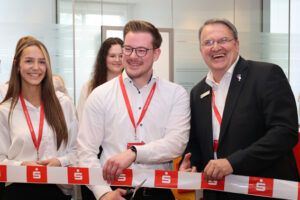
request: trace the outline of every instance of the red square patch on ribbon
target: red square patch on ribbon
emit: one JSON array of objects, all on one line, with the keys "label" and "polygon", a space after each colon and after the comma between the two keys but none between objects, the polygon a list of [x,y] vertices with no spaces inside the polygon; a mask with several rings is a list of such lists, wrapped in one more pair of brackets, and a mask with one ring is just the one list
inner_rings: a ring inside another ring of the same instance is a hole
[{"label": "red square patch on ribbon", "polygon": [[68,183],[71,184],[89,184],[89,172],[88,168],[80,168],[72,167],[68,167]]},{"label": "red square patch on ribbon", "polygon": [[202,174],[201,185],[201,189],[212,189],[222,191],[224,191],[225,177],[223,177],[223,179],[216,181],[218,180],[212,181],[206,181],[204,178],[203,172]]},{"label": "red square patch on ribbon", "polygon": [[272,197],[273,193],[273,188],[274,180],[270,178],[251,177],[250,177],[249,178],[249,183],[248,190],[248,194],[264,196]]},{"label": "red square patch on ribbon", "polygon": [[178,172],[176,171],[171,171],[155,170],[155,187],[168,188],[177,188],[178,186]]},{"label": "red square patch on ribbon", "polygon": [[112,183],[110,184],[113,185],[130,186],[132,185],[132,169],[124,169],[122,173],[120,175],[117,181],[115,181]]},{"label": "red square patch on ribbon", "polygon": [[32,183],[47,183],[47,167],[43,166],[27,166],[27,182]]},{"label": "red square patch on ribbon", "polygon": [[2,182],[6,182],[7,180],[7,166],[5,165],[0,165],[0,181]]}]

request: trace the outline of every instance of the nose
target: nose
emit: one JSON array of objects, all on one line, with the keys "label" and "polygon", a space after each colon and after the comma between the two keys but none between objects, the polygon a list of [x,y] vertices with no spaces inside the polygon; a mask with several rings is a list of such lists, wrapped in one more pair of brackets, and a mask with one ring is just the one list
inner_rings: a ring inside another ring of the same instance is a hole
[{"label": "nose", "polygon": [[39,69],[39,62],[37,61],[36,60],[33,64],[32,68],[35,69]]},{"label": "nose", "polygon": [[221,45],[216,41],[215,41],[211,48],[213,48],[211,49],[216,51],[220,49],[221,49]]},{"label": "nose", "polygon": [[117,62],[121,61],[121,57],[120,56],[116,56],[116,60]]},{"label": "nose", "polygon": [[137,50],[135,49],[133,49],[133,51],[130,56],[130,57],[135,58],[139,57],[137,55]]}]

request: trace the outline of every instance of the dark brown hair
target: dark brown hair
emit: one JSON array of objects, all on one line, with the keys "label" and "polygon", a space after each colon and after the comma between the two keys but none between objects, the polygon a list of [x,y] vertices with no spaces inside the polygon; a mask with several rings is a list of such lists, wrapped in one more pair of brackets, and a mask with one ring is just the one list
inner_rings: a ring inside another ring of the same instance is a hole
[{"label": "dark brown hair", "polygon": [[23,52],[27,47],[34,46],[38,47],[42,52],[45,58],[47,68],[45,76],[41,83],[41,96],[44,108],[45,117],[49,125],[56,135],[57,141],[57,148],[58,150],[63,140],[67,144],[68,138],[68,134],[67,127],[65,119],[64,114],[59,101],[55,93],[52,81],[52,75],[50,62],[50,58],[47,50],[45,46],[39,41],[35,39],[30,39],[23,42],[19,45],[17,45],[16,51],[13,62],[7,93],[2,103],[10,99],[11,99],[11,104],[8,117],[9,125],[12,113],[18,101],[22,86],[21,76],[19,70],[18,70],[20,62],[21,57]]},{"label": "dark brown hair", "polygon": [[88,94],[92,92],[95,88],[104,83],[107,81],[107,66],[106,59],[108,55],[109,49],[114,45],[120,45],[122,48],[123,42],[120,38],[107,38],[102,44],[98,52],[97,57],[95,62],[91,80],[88,91]]},{"label": "dark brown hair", "polygon": [[152,45],[154,49],[160,48],[162,41],[162,39],[161,35],[156,27],[150,23],[145,21],[132,20],[125,25],[123,35],[125,40],[125,38],[126,34],[130,32],[147,32],[151,34],[153,38]]}]

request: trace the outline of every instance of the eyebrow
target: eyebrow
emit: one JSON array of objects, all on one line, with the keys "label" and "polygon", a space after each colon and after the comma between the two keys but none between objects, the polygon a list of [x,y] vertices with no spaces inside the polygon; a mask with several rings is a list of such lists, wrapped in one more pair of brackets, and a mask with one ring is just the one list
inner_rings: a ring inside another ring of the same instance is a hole
[{"label": "eyebrow", "polygon": [[[31,57],[27,56],[29,57],[25,57],[25,59],[36,59],[35,57]],[[42,60],[47,60],[44,58],[37,58],[37,59]]]}]

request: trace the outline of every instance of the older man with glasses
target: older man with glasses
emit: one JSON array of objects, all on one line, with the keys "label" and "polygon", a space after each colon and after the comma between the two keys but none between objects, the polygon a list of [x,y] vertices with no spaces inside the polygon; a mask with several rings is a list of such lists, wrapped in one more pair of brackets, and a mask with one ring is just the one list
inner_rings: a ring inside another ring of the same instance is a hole
[{"label": "older man with glasses", "polygon": [[[210,70],[206,77],[193,88],[191,94],[191,132],[186,156],[180,167],[180,171],[196,171],[203,172],[205,180],[217,181],[230,174],[272,178],[299,181],[299,177],[292,149],[298,141],[298,121],[295,100],[288,81],[280,67],[274,64],[246,60],[239,56],[239,43],[237,30],[233,24],[225,19],[210,19],[199,29],[200,51],[203,58]],[[231,199],[265,199],[262,197],[256,197],[224,192],[210,191],[204,191],[204,199],[218,199],[222,200]],[[260,184],[265,184],[261,178]],[[256,189],[261,192],[261,187]]]},{"label": "older man with glasses", "polygon": [[[80,167],[103,167],[103,178],[109,183],[116,181],[125,168],[140,169],[172,170],[172,160],[183,153],[188,142],[190,125],[190,114],[189,99],[187,93],[183,87],[160,78],[153,72],[153,63],[159,58],[162,39],[158,29],[148,22],[142,21],[130,21],[124,29],[123,64],[125,70],[120,76],[96,88],[88,98],[83,113],[78,140],[78,155]],[[109,186],[90,186],[97,200],[124,199],[132,198],[122,189],[111,190]],[[153,200],[170,200],[174,199],[171,191],[166,189],[154,189],[144,188],[137,191],[134,199]],[[96,158],[101,144],[103,150],[100,161]]]}]

